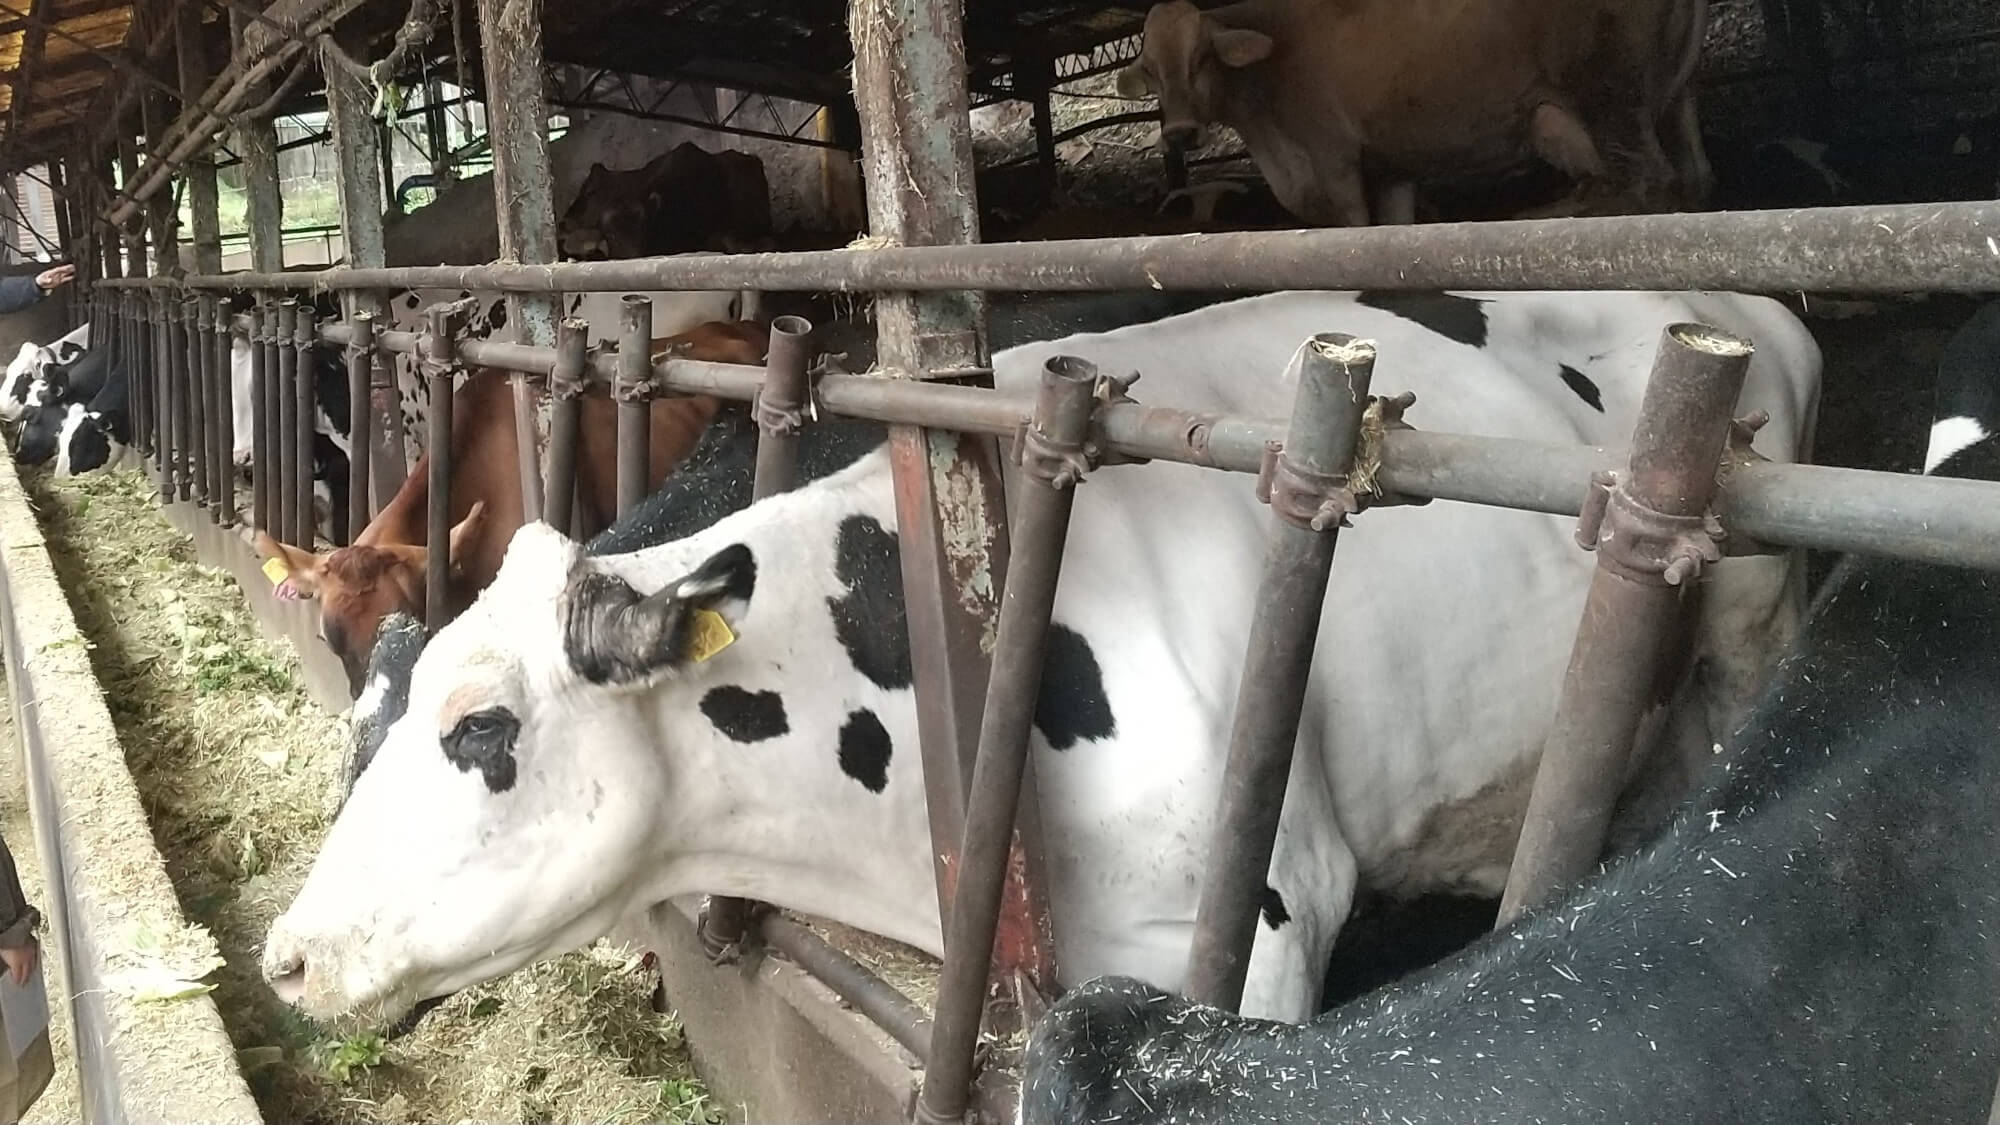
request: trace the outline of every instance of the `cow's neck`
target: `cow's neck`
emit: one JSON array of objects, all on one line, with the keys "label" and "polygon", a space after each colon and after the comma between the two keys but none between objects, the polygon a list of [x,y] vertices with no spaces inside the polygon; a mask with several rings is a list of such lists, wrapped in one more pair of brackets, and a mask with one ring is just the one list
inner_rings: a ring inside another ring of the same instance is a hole
[{"label": "cow's neck", "polygon": [[[732,543],[748,545],[757,563],[755,588],[733,644],[704,666],[667,680],[633,700],[641,729],[667,759],[661,820],[639,905],[697,892],[740,895],[833,919],[937,953],[941,943],[923,822],[924,803],[909,688],[885,690],[862,673],[859,659],[837,640],[830,605],[855,591],[836,571],[843,526],[859,519],[894,533],[895,506],[886,453],[878,450],[837,474],[741,512],[686,540],[594,562],[646,594],[658,590]],[[843,726],[859,710],[870,711],[890,738],[890,751],[873,790],[850,772]],[[744,696],[755,694],[760,705],[782,707],[784,733],[767,736],[775,710],[757,710]],[[890,553],[886,577],[900,606],[900,582]],[[900,648],[899,622],[881,621],[881,627]]]}]

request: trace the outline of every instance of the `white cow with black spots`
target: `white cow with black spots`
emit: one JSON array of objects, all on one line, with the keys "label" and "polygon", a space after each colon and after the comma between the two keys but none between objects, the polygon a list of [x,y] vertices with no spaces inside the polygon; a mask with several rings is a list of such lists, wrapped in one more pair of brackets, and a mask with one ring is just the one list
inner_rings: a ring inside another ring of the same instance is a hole
[{"label": "white cow with black spots", "polygon": [[25,341],[6,368],[4,382],[0,382],[0,419],[9,422],[19,421],[26,407],[32,404],[46,405],[59,395],[53,393],[54,389],[45,387],[37,396],[36,383],[44,380],[50,368],[65,366],[77,360],[89,347],[91,325],[87,322],[46,346]]},{"label": "white cow with black spots", "polygon": [[[895,502],[887,454],[877,447],[838,471],[657,547],[597,558],[541,523],[520,530],[496,582],[422,652],[403,695],[374,683],[372,697],[407,699],[354,787],[299,895],[267,936],[265,970],[280,995],[319,1014],[356,1010],[385,1015],[591,941],[631,912],[695,891],[749,896],[941,951],[897,558]],[[1314,1010],[1331,947],[1359,883],[1403,893],[1435,887],[1499,890],[1594,564],[1574,543],[1572,519],[1439,502],[1367,512],[1341,537],[1289,789],[1245,1001],[1246,1012],[1296,1021]],[[1117,971],[1172,989],[1181,982],[1270,516],[1244,476],[1164,463],[1098,469],[1077,490],[1034,739],[1058,959],[1066,984]],[[1757,446],[1772,459],[1801,455],[1816,407],[1820,355],[1800,323],[1770,299],[1724,294],[1589,293],[1396,296],[1292,292],[1222,304],[1150,324],[1012,349],[995,356],[997,384],[1024,393],[1050,355],[1080,355],[1111,374],[1139,370],[1147,402],[1277,419],[1290,408],[1297,349],[1310,335],[1337,330],[1378,342],[1377,393],[1417,392],[1413,423],[1425,429],[1574,444],[1625,445],[1664,326],[1698,320],[1757,342],[1740,408],[1771,413]],[[1704,574],[1696,673],[1680,682],[1665,730],[1676,749],[1703,754],[1745,709],[1801,610],[1790,556],[1730,558]],[[702,610],[721,615],[734,642],[696,663],[687,642]]]}]

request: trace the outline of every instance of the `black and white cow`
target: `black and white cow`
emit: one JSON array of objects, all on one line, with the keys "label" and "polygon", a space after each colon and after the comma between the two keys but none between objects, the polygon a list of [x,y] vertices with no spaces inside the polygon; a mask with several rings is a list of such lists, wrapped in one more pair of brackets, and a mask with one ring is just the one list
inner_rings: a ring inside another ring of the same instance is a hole
[{"label": "black and white cow", "polygon": [[[877,447],[830,475],[655,548],[595,557],[541,523],[518,531],[496,582],[426,648],[407,680],[407,699],[332,828],[305,887],[268,935],[265,969],[280,994],[320,1013],[359,1009],[384,1015],[594,939],[626,913],[689,892],[749,895],[938,952],[940,946],[887,454]],[[1246,1000],[1249,1010],[1296,1021],[1313,1010],[1330,947],[1359,881],[1392,889],[1499,888],[1592,568],[1565,519],[1437,502],[1371,513],[1342,544],[1326,615]],[[1180,464],[1101,469],[1078,490],[1034,737],[1059,961],[1071,982],[1121,970],[1173,987],[1180,979],[1269,518],[1244,479]],[[997,384],[1020,393],[1052,354],[1080,355],[1110,372],[1143,371],[1151,401],[1242,416],[1283,417],[1301,342],[1337,330],[1378,341],[1377,389],[1416,391],[1426,429],[1618,446],[1628,437],[1663,326],[1692,319],[1757,341],[1742,408],[1770,411],[1762,452],[1793,459],[1816,406],[1819,354],[1797,319],[1762,297],[1638,293],[1435,295],[1286,293],[1216,305],[1159,322],[1008,350],[996,356]],[[1740,715],[1798,619],[1790,558],[1731,558],[1706,574],[1697,655],[1706,672],[1681,683],[1667,729],[1702,752]],[[685,659],[688,624],[703,609],[721,615],[735,641],[702,663]]]},{"label": "black and white cow", "polygon": [[37,380],[43,380],[52,365],[67,365],[75,361],[89,346],[90,325],[85,323],[47,346],[24,342],[15,357],[9,362],[4,379],[0,384],[0,420],[16,422],[31,399],[30,391]]},{"label": "black and white cow", "polygon": [[56,444],[54,471],[58,477],[70,477],[107,468],[117,469],[137,461],[132,449],[133,432],[127,368],[121,363],[110,367],[96,392],[86,401],[71,402],[66,406]]},{"label": "black and white cow", "polygon": [[57,455],[63,433],[77,407],[88,410],[95,399],[113,382],[120,384],[118,395],[122,401],[123,370],[114,373],[104,348],[69,352],[69,361],[49,363],[32,382],[19,415],[14,450],[17,463],[35,465],[47,463]]},{"label": "black and white cow", "polygon": [[[1240,1018],[1189,1003],[1127,977],[1096,980],[1059,1001],[1034,1031],[1027,1051],[1022,1119],[1027,1125],[1262,1122],[1974,1122],[1986,1120],[2000,1068],[2000,693],[2000,575],[1851,556],[1830,577],[1793,653],[1740,737],[1740,752],[1713,765],[1705,785],[1651,848],[1441,964],[1300,1027]],[[2000,305],[1992,305],[1946,351],[1926,472],[2000,481]]]}]

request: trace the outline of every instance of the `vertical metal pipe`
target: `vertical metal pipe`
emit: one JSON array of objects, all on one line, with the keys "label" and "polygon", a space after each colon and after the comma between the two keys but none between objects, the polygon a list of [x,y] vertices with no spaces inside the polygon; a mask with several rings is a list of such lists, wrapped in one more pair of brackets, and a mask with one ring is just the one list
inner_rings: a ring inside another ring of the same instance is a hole
[{"label": "vertical metal pipe", "polygon": [[445,305],[429,309],[429,332],[424,342],[430,398],[426,455],[428,464],[427,558],[426,573],[426,626],[434,632],[445,624],[448,612],[449,543],[451,502],[453,376],[457,363],[449,319]]},{"label": "vertical metal pipe", "polygon": [[252,482],[252,523],[255,529],[274,534],[273,509],[273,428],[270,423],[269,399],[273,382],[266,345],[269,333],[270,309],[261,298],[251,308],[251,334],[248,342],[252,368],[250,383],[252,426],[251,466]]},{"label": "vertical metal pipe", "polygon": [[1003,595],[988,692],[983,710],[955,896],[946,920],[946,953],[917,1121],[926,1123],[957,1122],[965,1117],[986,989],[1029,748],[1028,737],[1040,688],[1045,641],[1055,596],[1075,487],[1087,468],[1083,448],[1095,402],[1096,368],[1083,360],[1060,356],[1050,359],[1043,370],[1031,428],[1024,431],[1015,449],[1022,468],[1013,524],[1011,570]]},{"label": "vertical metal pipe", "polygon": [[[347,541],[352,544],[372,518],[369,497],[371,461],[370,453],[374,445],[372,429],[371,378],[375,362],[375,317],[369,312],[357,312],[350,320],[353,332],[346,356],[350,404],[349,510],[345,515],[347,522]],[[333,519],[341,519],[341,513],[333,513]]]},{"label": "vertical metal pipe", "polygon": [[274,538],[283,539],[286,534],[285,510],[287,505],[284,487],[284,436],[288,431],[284,417],[284,404],[288,397],[288,390],[282,379],[283,355],[288,350],[285,346],[286,336],[281,328],[280,295],[274,292],[266,295],[265,337],[262,346],[265,357],[265,415],[270,463],[259,466],[259,472],[268,470],[268,500],[271,523],[267,529]]},{"label": "vertical metal pipe", "polygon": [[166,301],[164,293],[155,291],[147,293],[146,302],[149,369],[148,377],[154,387],[154,465],[159,478],[160,499],[163,505],[172,501],[171,416],[171,398],[168,392],[170,361],[170,338],[166,320]]},{"label": "vertical metal pipe", "polygon": [[650,457],[651,358],[650,351],[653,308],[649,297],[628,294],[621,299],[621,331],[617,381],[613,391],[617,404],[616,512],[622,517],[645,497]]},{"label": "vertical metal pipe", "polygon": [[1337,498],[1346,486],[1371,385],[1375,353],[1373,344],[1340,334],[1321,334],[1300,349],[1300,373],[1287,435],[1274,467],[1268,497],[1279,519],[1270,534],[1239,687],[1219,808],[1211,836],[1187,971],[1187,996],[1232,1011],[1239,1006],[1289,774],[1341,517],[1346,511]]},{"label": "vertical metal pipe", "polygon": [[272,533],[280,541],[302,546],[295,536],[298,521],[295,509],[299,458],[297,411],[297,350],[290,345],[296,326],[298,309],[296,300],[287,298],[279,302],[276,327],[270,345],[277,358],[276,408],[278,469],[273,504],[276,530]]},{"label": "vertical metal pipe", "polygon": [[[312,549],[316,543],[317,521],[315,517],[313,468],[316,425],[317,356],[316,313],[312,305],[301,303],[297,309],[293,325],[292,345],[296,355],[293,391],[297,399],[295,415],[297,461],[292,502],[294,541],[303,548]],[[329,513],[333,520],[342,519],[342,513]]]},{"label": "vertical metal pipe", "polygon": [[211,400],[211,426],[214,462],[211,472],[217,491],[216,511],[220,523],[227,528],[237,523],[234,456],[234,394],[235,382],[233,365],[232,318],[226,301],[212,302],[214,369]]},{"label": "vertical metal pipe", "polygon": [[187,401],[189,393],[187,330],[181,305],[170,297],[163,301],[166,331],[167,411],[167,438],[163,490],[170,498],[185,502],[190,495],[186,458],[187,442]]},{"label": "vertical metal pipe", "polygon": [[589,325],[583,319],[565,318],[558,327],[556,362],[550,373],[551,426],[544,519],[551,527],[566,533],[570,530],[575,492],[581,400]]},{"label": "vertical metal pipe", "polygon": [[183,400],[186,442],[182,455],[186,463],[183,495],[191,479],[193,499],[199,506],[206,507],[209,502],[209,458],[206,440],[207,398],[208,382],[207,359],[211,351],[207,339],[211,321],[200,297],[190,297],[183,304],[188,362],[187,380]]},{"label": "vertical metal pipe", "polygon": [[[754,501],[791,490],[796,481],[796,454],[798,434],[805,421],[804,408],[809,391],[807,369],[810,357],[809,341],[812,325],[802,317],[788,315],[776,318],[771,322],[764,381],[751,407],[759,432],[752,497]],[[697,935],[709,956],[718,957],[744,938],[750,915],[750,900],[727,896],[710,897],[701,915]]]},{"label": "vertical metal pipe", "polygon": [[1599,857],[1613,807],[1631,762],[1634,740],[1667,650],[1663,642],[1682,610],[1681,588],[1720,554],[1706,517],[1751,353],[1751,343],[1702,325],[1674,324],[1665,329],[1635,429],[1629,471],[1593,485],[1609,492],[1602,505],[1585,503],[1602,517],[1580,521],[1578,539],[1596,551],[1598,558],[1551,730],[1540,761],[1498,919],[1503,926],[1557,889],[1589,873]]},{"label": "vertical metal pipe", "polygon": [[[370,500],[371,518],[402,488],[410,468],[407,462],[404,422],[401,407],[401,392],[392,355],[384,349],[377,349],[371,374],[370,393],[372,411],[375,419],[373,444],[360,454],[372,458],[371,483],[374,493]],[[381,294],[372,294],[371,307],[387,315],[390,300]],[[357,294],[357,303],[362,297],[371,295]]]}]

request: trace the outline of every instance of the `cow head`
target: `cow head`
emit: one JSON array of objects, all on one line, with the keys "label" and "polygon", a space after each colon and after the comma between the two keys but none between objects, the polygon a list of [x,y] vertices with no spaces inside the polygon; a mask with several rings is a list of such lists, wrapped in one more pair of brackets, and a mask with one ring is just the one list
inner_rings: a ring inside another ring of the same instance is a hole
[{"label": "cow head", "polygon": [[653,181],[653,164],[637,171],[615,172],[601,164],[593,164],[576,196],[557,226],[558,248],[563,257],[572,260],[599,260],[645,256],[655,212],[664,202],[660,194],[647,188]]},{"label": "cow head", "polygon": [[37,397],[37,391],[31,391],[29,401],[21,411],[15,449],[16,462],[25,465],[42,465],[57,456],[64,428],[69,423],[71,411],[80,412],[84,410],[83,404],[66,404],[51,398],[44,401]]},{"label": "cow head", "polygon": [[[632,910],[658,901],[662,812],[696,823],[720,813],[675,788],[677,766],[656,751],[656,740],[675,741],[643,708],[645,688],[676,678],[692,679],[698,611],[712,611],[733,631],[741,628],[756,580],[750,549],[735,543],[689,567],[661,558],[678,576],[644,597],[545,524],[530,523],[516,533],[498,576],[474,605],[424,645],[399,694],[389,668],[372,670],[357,762],[364,763],[302,889],[266,937],[264,972],[280,997],[318,1015],[356,1013],[390,1023],[413,1005],[587,944]],[[407,659],[414,646],[384,646],[382,660]]]},{"label": "cow head", "polygon": [[[275,592],[281,600],[319,600],[322,638],[346,670],[351,694],[360,694],[374,639],[385,618],[399,612],[422,618],[426,601],[427,547],[407,544],[352,545],[320,555],[283,543],[259,530],[255,538],[256,549],[264,558],[281,560],[290,572]],[[481,501],[451,530],[448,557],[455,574],[471,537],[481,529],[485,507]]]},{"label": "cow head", "polygon": [[1176,150],[1200,144],[1205,126],[1222,118],[1223,92],[1230,73],[1269,58],[1275,44],[1270,36],[1252,29],[1229,28],[1187,0],[1175,0],[1153,6],[1146,18],[1141,56],[1116,76],[1117,91],[1130,99],[1156,94],[1161,107],[1161,147]]},{"label": "cow head", "polygon": [[75,476],[122,464],[128,451],[129,433],[120,433],[123,428],[116,419],[104,412],[90,410],[80,403],[73,403],[68,406],[57,440],[54,471],[57,477]]}]

